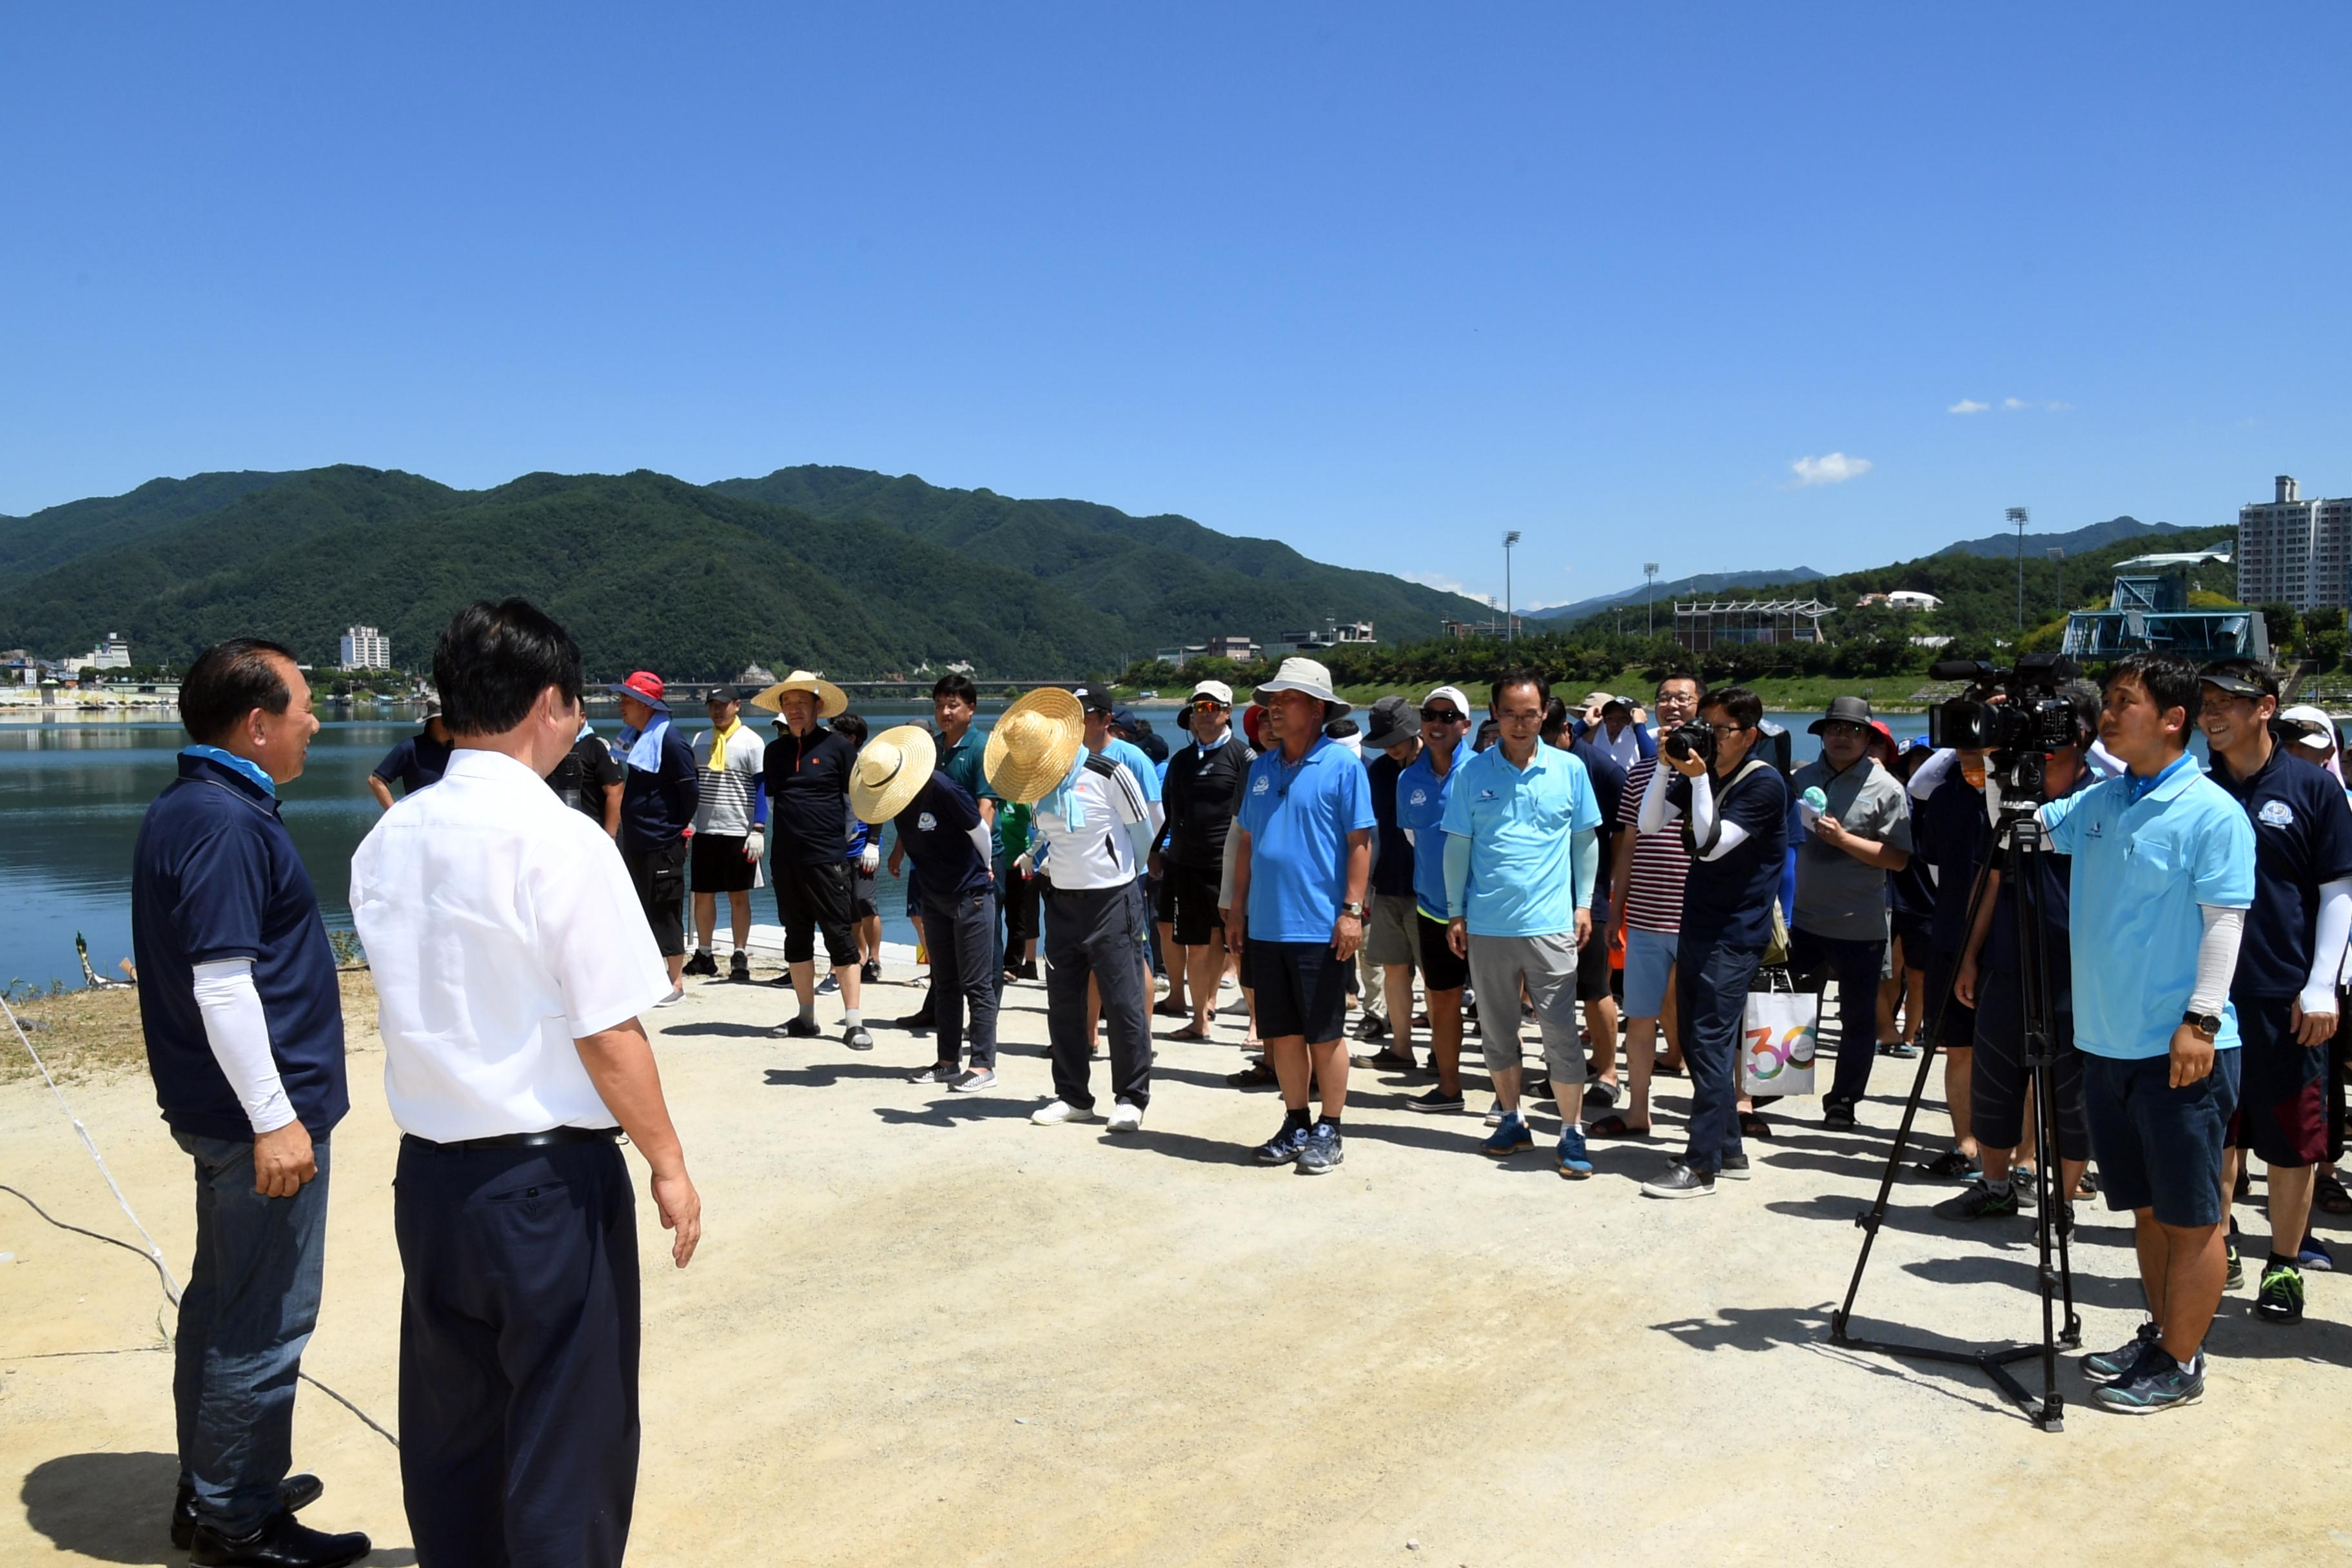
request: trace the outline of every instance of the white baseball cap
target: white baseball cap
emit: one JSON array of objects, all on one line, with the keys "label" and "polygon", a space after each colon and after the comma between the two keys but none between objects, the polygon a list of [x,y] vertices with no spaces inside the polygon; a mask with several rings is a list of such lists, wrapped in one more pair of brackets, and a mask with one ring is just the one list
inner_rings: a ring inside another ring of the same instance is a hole
[{"label": "white baseball cap", "polygon": [[1233,691],[1228,684],[1213,679],[1203,679],[1196,684],[1191,695],[1195,698],[1205,696],[1213,699],[1223,707],[1231,708],[1233,701]]}]

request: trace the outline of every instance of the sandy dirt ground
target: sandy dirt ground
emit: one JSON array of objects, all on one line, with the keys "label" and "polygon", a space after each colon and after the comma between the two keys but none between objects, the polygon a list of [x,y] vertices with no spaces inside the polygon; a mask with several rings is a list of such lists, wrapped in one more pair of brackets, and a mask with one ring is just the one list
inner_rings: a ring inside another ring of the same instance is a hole
[{"label": "sandy dirt ground", "polygon": [[[1142,1134],[1025,1122],[1047,1088],[1041,987],[1011,990],[999,1093],[959,1098],[905,1083],[929,1042],[885,1027],[875,1053],[766,1037],[784,1005],[774,990],[715,984],[654,1018],[667,1084],[707,1209],[701,1256],[675,1273],[649,1201],[638,1208],[646,1268],[643,1462],[632,1554],[639,1563],[1923,1563],[2045,1555],[2097,1563],[2334,1563],[2352,1557],[2336,1468],[2352,1395],[2352,1281],[2311,1276],[2311,1321],[2280,1330],[2225,1306],[2203,1405],[2150,1419],[2102,1415],[2068,1357],[2064,1432],[2038,1432],[1977,1372],[1847,1352],[1826,1339],[1910,1072],[1882,1060],[1860,1134],[1826,1134],[1795,1106],[1744,1184],[1680,1205],[1639,1196],[1669,1144],[1598,1146],[1595,1179],[1564,1182],[1538,1150],[1498,1168],[1475,1152],[1481,1120],[1404,1112],[1423,1080],[1356,1072],[1344,1167],[1322,1179],[1254,1168],[1244,1155],[1280,1119],[1275,1097],[1228,1089],[1232,1045],[1164,1045]],[[173,1563],[163,1525],[173,1476],[168,1325],[155,1270],[139,1256],[57,1229],[0,1193],[0,1470],[16,1479],[18,1508],[0,1510],[0,1563]],[[394,1142],[370,1017],[353,1025],[352,1114],[336,1133],[325,1309],[306,1370],[377,1423],[396,1430],[395,1346],[401,1277],[390,1225]],[[1961,1228],[1926,1212],[1953,1187],[1906,1183],[1864,1288],[1856,1321],[1951,1345],[2037,1333],[2030,1227]],[[68,1084],[68,1094],[178,1274],[193,1233],[186,1164],[160,1125],[143,1074],[114,1072]],[[394,1447],[318,1387],[302,1388],[296,1458],[329,1483],[312,1521],[373,1533],[377,1563],[412,1563]],[[132,1233],[47,1090],[26,1080],[0,1086],[0,1177],[64,1221],[117,1237]],[[2077,1237],[2076,1284],[2091,1349],[2127,1338],[2138,1308],[2126,1228],[2094,1211]],[[869,991],[871,1017],[910,1010],[911,990]],[[1682,1079],[1663,1080],[1669,1131],[1685,1109]]]}]

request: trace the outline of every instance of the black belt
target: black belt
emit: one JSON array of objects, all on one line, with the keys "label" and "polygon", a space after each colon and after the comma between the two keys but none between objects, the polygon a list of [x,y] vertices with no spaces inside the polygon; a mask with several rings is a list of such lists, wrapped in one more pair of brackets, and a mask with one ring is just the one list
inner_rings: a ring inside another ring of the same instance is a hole
[{"label": "black belt", "polygon": [[542,1147],[574,1143],[615,1142],[623,1136],[619,1127],[588,1128],[563,1126],[539,1131],[442,1142],[421,1138],[414,1134],[404,1134],[404,1142],[414,1142],[435,1150],[475,1150]]}]

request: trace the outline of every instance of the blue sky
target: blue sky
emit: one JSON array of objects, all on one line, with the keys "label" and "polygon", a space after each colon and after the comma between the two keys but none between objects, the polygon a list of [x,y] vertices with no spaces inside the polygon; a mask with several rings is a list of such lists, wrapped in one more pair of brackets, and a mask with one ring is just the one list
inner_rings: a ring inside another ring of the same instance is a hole
[{"label": "blue sky", "polygon": [[2335,6],[1454,6],[439,5],[10,6],[0,23],[0,513],[207,469],[363,462],[479,487],[532,470],[660,470],[705,480],[817,460],[1187,516],[1339,562],[1502,591],[1501,530],[1518,527],[1517,602],[1557,602],[1681,572],[1794,564],[1853,568],[1996,530],[2015,503],[2053,531],[2110,516],[2223,522],[2284,470],[2317,494],[2352,493],[2344,68],[2352,8]]}]

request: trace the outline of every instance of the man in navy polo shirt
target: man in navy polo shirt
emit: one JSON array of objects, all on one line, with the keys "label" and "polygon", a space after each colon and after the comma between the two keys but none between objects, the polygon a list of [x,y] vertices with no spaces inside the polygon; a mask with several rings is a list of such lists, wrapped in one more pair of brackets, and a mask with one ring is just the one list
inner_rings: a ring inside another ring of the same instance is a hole
[{"label": "man in navy polo shirt", "polygon": [[1518,669],[1496,679],[1490,703],[1501,731],[1496,746],[1469,759],[1452,791],[1444,825],[1450,918],[1449,945],[1468,963],[1477,994],[1486,1000],[1480,1026],[1485,1058],[1502,1115],[1496,1131],[1480,1146],[1490,1158],[1505,1159],[1534,1143],[1518,1106],[1522,1064],[1517,1001],[1523,987],[1537,1013],[1550,1083],[1562,1121],[1556,1168],[1572,1180],[1592,1173],[1580,1126],[1586,1059],[1578,1035],[1575,994],[1580,949],[1594,936],[1591,905],[1599,862],[1598,832],[1603,817],[1581,760],[1538,739],[1549,696],[1548,683],[1531,670]]},{"label": "man in navy polo shirt", "polygon": [[2239,1107],[2231,1122],[2221,1187],[2226,1215],[2244,1151],[2251,1148],[2266,1165],[2271,1245],[2255,1302],[2256,1316],[2277,1323],[2301,1321],[2305,1296],[2297,1255],[2307,1229],[2315,1165],[2328,1156],[2327,1053],[2338,1020],[2336,979],[2352,927],[2352,807],[2330,774],[2299,763],[2277,742],[2271,725],[2278,706],[2275,676],[2256,660],[2231,658],[2206,667],[2200,722],[2212,759],[2211,780],[2241,803],[2253,829],[2256,858],[2254,896],[2230,992],[2242,1039]]},{"label": "man in navy polo shirt", "polygon": [[1423,1113],[1444,1113],[1465,1109],[1458,1066],[1463,1030],[1462,998],[1468,977],[1467,961],[1451,949],[1448,892],[1445,880],[1443,825],[1453,783],[1475,752],[1468,739],[1471,708],[1466,696],[1454,686],[1441,686],[1427,694],[1420,711],[1425,742],[1418,758],[1400,773],[1397,784],[1398,825],[1414,847],[1413,871],[1415,943],[1430,1023],[1431,1068],[1438,1085],[1406,1102],[1407,1110]]},{"label": "man in navy polo shirt", "polygon": [[1685,889],[1675,961],[1675,986],[1685,1059],[1692,1082],[1692,1107],[1685,1155],[1642,1188],[1647,1196],[1678,1198],[1712,1194],[1719,1173],[1743,1178],[1749,1172],[1738,1129],[1737,1061],[1748,994],[1768,942],[1788,843],[1789,794],[1779,772],[1751,755],[1762,717],[1762,703],[1751,690],[1735,687],[1706,694],[1698,713],[1714,733],[1714,760],[1664,746],[1640,807],[1639,831],[1654,834],[1679,817],[1693,860]]},{"label": "man in navy polo shirt", "polygon": [[[1286,1108],[1284,1127],[1255,1152],[1258,1162],[1320,1174],[1343,1160],[1340,1128],[1349,1058],[1342,1038],[1347,976],[1362,940],[1374,819],[1368,776],[1354,752],[1324,736],[1323,727],[1350,706],[1336,698],[1323,665],[1293,657],[1255,694],[1267,705],[1277,745],[1251,765],[1236,823],[1234,915],[1227,937],[1236,953],[1248,942],[1259,1026]],[[1307,1106],[1311,1071],[1323,1113],[1310,1124]]]},{"label": "man in navy polo shirt", "polygon": [[2184,751],[2202,702],[2199,669],[2185,657],[2151,652],[2118,659],[2105,686],[2099,738],[2127,772],[2039,809],[2054,852],[2072,856],[2070,895],[2075,1043],[2084,1055],[2085,1111],[2108,1208],[2132,1211],[2142,1286],[2153,1320],[2118,1351],[2084,1358],[2085,1373],[2108,1383],[2096,1395],[2106,1407],[2140,1414],[2191,1403],[2203,1393],[2201,1345],[2225,1288],[2221,1167],[2226,1129],[2238,1100],[2241,1036],[2229,995],[2245,915],[2254,893],[2254,837],[2245,813]]},{"label": "man in navy polo shirt", "polygon": [[180,754],[179,773],[146,812],[133,853],[132,923],[148,1059],[164,1120],[195,1167],[196,1245],[188,1284],[180,1300],[173,1385],[181,1477],[170,1530],[195,1563],[340,1564],[368,1553],[368,1537],[311,1531],[292,1517],[322,1489],[315,1476],[288,1476],[296,1383],[320,1307],[331,1131],[349,1109],[336,964],[310,879],[278,814],[278,786],[301,775],[308,744],[319,729],[307,683],[286,648],[254,639],[232,639],[205,650],[188,669],[179,701],[192,744]]}]

